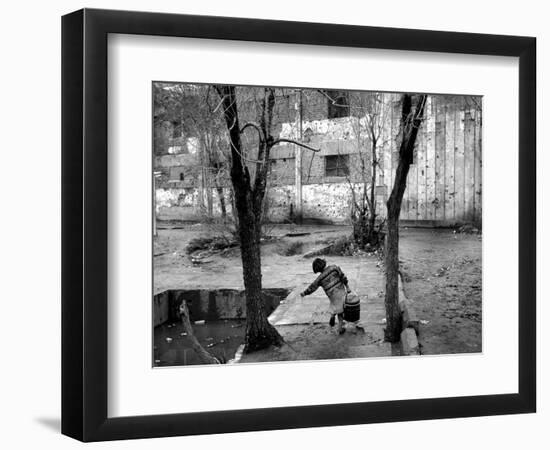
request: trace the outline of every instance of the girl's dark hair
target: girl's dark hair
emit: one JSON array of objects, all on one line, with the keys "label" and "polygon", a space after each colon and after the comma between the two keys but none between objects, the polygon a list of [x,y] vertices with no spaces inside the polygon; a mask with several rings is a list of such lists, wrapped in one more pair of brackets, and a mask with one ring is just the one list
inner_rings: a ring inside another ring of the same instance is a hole
[{"label": "girl's dark hair", "polygon": [[320,258],[316,258],[313,262],[312,264],[313,272],[316,273],[322,273],[326,266],[326,262],[325,260]]}]

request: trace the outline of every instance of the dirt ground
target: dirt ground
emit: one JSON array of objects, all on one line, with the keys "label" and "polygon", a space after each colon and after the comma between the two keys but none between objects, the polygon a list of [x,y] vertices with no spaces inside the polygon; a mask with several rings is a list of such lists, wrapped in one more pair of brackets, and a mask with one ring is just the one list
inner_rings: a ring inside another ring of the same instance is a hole
[{"label": "dirt ground", "polygon": [[241,362],[248,363],[271,361],[296,361],[344,359],[348,358],[381,357],[400,354],[399,346],[395,344],[389,344],[383,341],[382,326],[379,327],[380,332],[368,331],[364,332],[358,331],[352,326],[348,326],[345,334],[339,336],[335,329],[330,327],[324,322],[323,324],[278,326],[277,328],[286,343],[280,348],[269,349],[244,355]]},{"label": "dirt ground", "polygon": [[[406,295],[412,301],[421,323],[419,340],[424,354],[443,354],[481,351],[481,240],[479,235],[455,233],[451,230],[419,229],[402,228],[400,243],[400,257]],[[219,234],[220,229],[202,224],[180,224],[161,223],[154,244],[154,293],[173,288],[242,288],[242,269],[238,247],[212,253],[204,252],[195,262],[185,253],[185,246],[195,237]],[[324,245],[340,236],[348,235],[352,229],[347,226],[282,225],[269,228],[269,233],[273,238],[262,244],[262,264],[263,284],[265,288],[280,287],[292,289],[312,281],[311,260],[303,258],[303,254]],[[259,353],[245,356],[247,362],[267,360],[293,360],[347,358],[365,356],[365,348],[369,347],[369,356],[396,354],[395,348],[388,350],[388,345],[383,342],[383,322],[375,322],[379,325],[365,333],[354,333],[352,328],[341,337],[325,323],[278,326],[279,330],[289,345],[265,355]],[[336,257],[336,264],[345,264],[352,259],[354,264],[363,263],[379,269],[379,279],[374,286],[376,301],[383,304],[383,266],[376,256]]]},{"label": "dirt ground", "polygon": [[482,352],[482,246],[481,235],[456,233],[447,229],[415,229],[400,229],[400,259],[405,291],[408,298],[413,301],[418,317],[427,323],[422,324],[419,338],[423,354]]},{"label": "dirt ground", "polygon": [[[154,244],[154,289],[155,293],[174,288],[243,288],[241,259],[239,248],[231,248],[211,254],[204,252],[199,262],[194,263],[186,253],[185,248],[192,239],[201,236],[212,236],[220,234],[220,227],[201,224],[161,223]],[[297,285],[301,275],[311,274],[311,261],[303,258],[303,253],[321,246],[342,235],[348,234],[352,228],[339,226],[312,226],[279,225],[267,228],[272,239],[263,242],[261,250],[262,254],[262,280],[264,288],[291,288]],[[290,247],[295,247],[297,254],[289,256],[288,251]],[[289,234],[297,234],[297,236],[286,236]]]}]

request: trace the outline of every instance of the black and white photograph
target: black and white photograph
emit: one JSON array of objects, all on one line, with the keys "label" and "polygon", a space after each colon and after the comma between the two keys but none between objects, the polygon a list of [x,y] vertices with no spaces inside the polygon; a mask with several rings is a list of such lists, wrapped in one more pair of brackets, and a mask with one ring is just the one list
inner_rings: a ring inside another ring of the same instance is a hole
[{"label": "black and white photograph", "polygon": [[544,172],[550,163],[544,113],[550,110],[550,33],[546,4],[532,0],[495,4],[470,0],[453,3],[432,0],[379,2],[207,0],[198,2],[129,0],[43,1],[7,2],[2,17],[2,240],[2,415],[1,448],[73,450],[89,443],[96,449],[331,450],[350,447],[388,450],[543,449],[550,417],[549,354],[550,284],[544,274],[550,270],[549,210],[550,183]]},{"label": "black and white photograph", "polygon": [[441,93],[359,91],[331,88],[224,85],[173,81],[156,81],[152,82],[153,234],[153,367],[222,364],[262,363],[383,357],[483,353],[482,330],[483,96]]}]

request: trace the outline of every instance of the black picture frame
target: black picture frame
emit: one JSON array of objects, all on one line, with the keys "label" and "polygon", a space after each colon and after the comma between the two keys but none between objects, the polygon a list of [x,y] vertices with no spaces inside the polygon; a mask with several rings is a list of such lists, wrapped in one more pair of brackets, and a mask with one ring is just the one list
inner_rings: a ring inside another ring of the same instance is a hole
[{"label": "black picture frame", "polygon": [[[83,441],[91,441],[341,425],[536,412],[536,59],[536,38],[479,34],[232,18],[84,9],[62,17],[62,433]],[[506,56],[519,57],[519,289],[518,293],[519,323],[519,384],[517,393],[460,397],[307,406],[107,418],[107,267],[107,37],[109,33],[200,38],[281,43]]]}]

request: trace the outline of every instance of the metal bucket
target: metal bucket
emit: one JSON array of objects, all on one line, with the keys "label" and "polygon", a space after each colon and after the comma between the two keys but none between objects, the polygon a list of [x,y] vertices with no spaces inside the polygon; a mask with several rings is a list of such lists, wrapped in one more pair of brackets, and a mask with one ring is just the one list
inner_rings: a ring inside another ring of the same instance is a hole
[{"label": "metal bucket", "polygon": [[356,322],[360,320],[360,297],[353,293],[348,293],[345,300],[344,305],[344,320],[348,322]]}]

